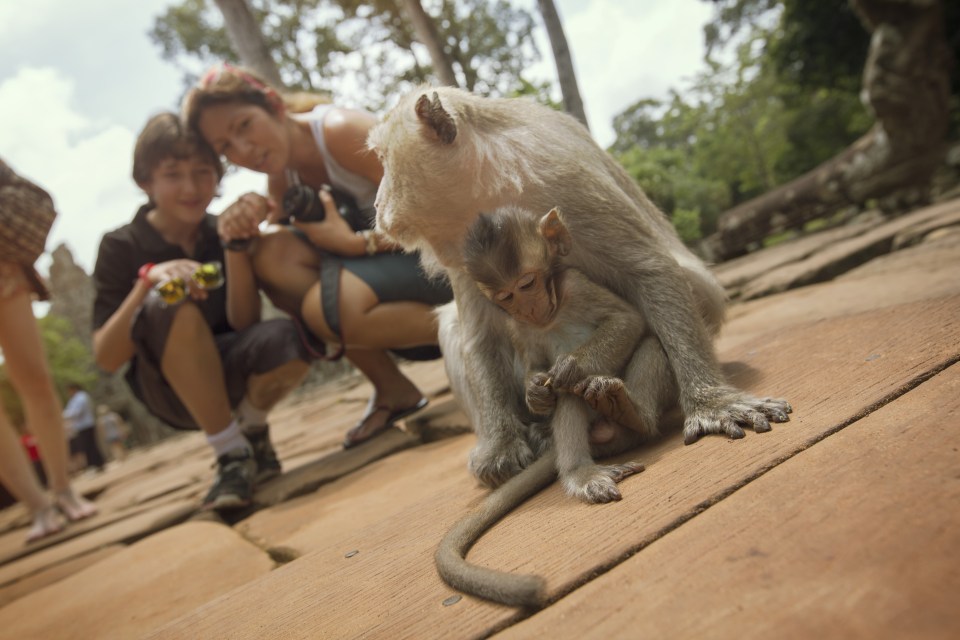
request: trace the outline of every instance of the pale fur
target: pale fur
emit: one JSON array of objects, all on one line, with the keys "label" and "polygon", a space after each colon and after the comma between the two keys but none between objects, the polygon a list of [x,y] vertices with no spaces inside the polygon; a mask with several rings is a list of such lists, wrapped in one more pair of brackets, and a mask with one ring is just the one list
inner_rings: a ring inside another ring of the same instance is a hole
[{"label": "pale fur", "polygon": [[[556,205],[563,211],[575,245],[566,260],[596,283],[628,301],[643,314],[655,339],[643,341],[638,350],[640,367],[676,381],[678,404],[685,417],[684,433],[687,444],[710,432],[743,437],[742,425],[758,431],[769,431],[769,420],[785,422],[790,406],[784,401],[750,396],[725,384],[711,344],[724,316],[725,293],[704,264],[682,244],[670,223],[611,156],[597,146],[584,127],[573,118],[525,99],[484,99],[458,89],[422,87],[408,94],[371,134],[369,141],[386,169],[376,201],[378,227],[409,248],[421,250],[426,265],[445,269],[454,291],[456,312],[444,311],[440,340],[451,383],[477,431],[477,444],[470,456],[469,468],[482,482],[495,487],[516,474],[550,446],[541,424],[531,421],[523,403],[523,380],[502,313],[489,304],[463,270],[460,249],[465,234],[478,214],[512,204],[539,215]],[[436,127],[418,117],[414,104],[435,92],[456,126],[456,135],[449,144],[438,138]],[[663,400],[657,384],[640,404],[641,414],[658,415],[651,405]],[[626,437],[608,446],[608,451],[637,442]]]}]

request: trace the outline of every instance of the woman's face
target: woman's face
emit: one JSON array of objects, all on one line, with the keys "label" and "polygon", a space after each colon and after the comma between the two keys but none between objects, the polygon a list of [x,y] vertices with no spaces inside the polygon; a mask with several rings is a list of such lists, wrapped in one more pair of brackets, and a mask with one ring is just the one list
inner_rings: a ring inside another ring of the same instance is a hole
[{"label": "woman's face", "polygon": [[269,174],[278,174],[286,168],[289,152],[289,144],[282,118],[278,118],[260,106],[238,102],[206,106],[198,119],[198,126],[201,134],[216,152],[235,164],[254,171]]},{"label": "woman's face", "polygon": [[211,201],[216,194],[219,179],[215,166],[206,159],[196,155],[185,159],[169,158],[163,161],[153,170],[149,183],[140,186],[150,196],[158,211],[185,224],[198,224],[203,218]]}]

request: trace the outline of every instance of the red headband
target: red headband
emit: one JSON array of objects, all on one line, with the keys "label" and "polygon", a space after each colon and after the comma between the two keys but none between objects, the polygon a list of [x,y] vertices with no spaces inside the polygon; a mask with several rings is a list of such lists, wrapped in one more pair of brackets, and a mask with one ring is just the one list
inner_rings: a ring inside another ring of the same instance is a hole
[{"label": "red headband", "polygon": [[275,93],[272,89],[257,79],[236,66],[224,61],[213,66],[203,75],[198,83],[199,88],[205,90],[218,81],[224,72],[228,72],[238,77],[251,86],[267,94],[271,94]]}]

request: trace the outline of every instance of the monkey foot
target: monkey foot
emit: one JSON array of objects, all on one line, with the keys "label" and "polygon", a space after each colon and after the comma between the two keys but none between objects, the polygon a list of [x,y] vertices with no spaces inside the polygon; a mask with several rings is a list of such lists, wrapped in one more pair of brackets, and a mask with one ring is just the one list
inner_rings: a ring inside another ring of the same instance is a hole
[{"label": "monkey foot", "polygon": [[770,422],[788,422],[792,408],[788,402],[782,399],[766,397],[761,399],[730,388],[714,389],[713,397],[701,402],[695,411],[688,415],[684,424],[684,444],[691,444],[704,435],[716,433],[725,434],[732,439],[743,438],[745,434],[742,427],[746,426],[758,433],[771,431]]},{"label": "monkey foot", "polygon": [[608,376],[593,376],[584,379],[575,386],[573,391],[576,395],[581,396],[590,407],[605,418],[611,421],[631,429],[642,431],[642,424],[634,403],[629,394],[623,381],[619,378]]},{"label": "monkey foot", "polygon": [[616,485],[625,478],[640,472],[644,470],[644,464],[636,462],[629,462],[624,464],[608,465],[589,465],[581,467],[568,474],[564,475],[562,482],[568,494],[589,503],[605,503],[622,500],[622,495]]}]

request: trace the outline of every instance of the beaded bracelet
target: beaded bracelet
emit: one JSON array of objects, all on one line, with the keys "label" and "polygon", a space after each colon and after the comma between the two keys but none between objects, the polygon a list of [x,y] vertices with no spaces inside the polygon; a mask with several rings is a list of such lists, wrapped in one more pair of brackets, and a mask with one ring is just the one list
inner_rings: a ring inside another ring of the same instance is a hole
[{"label": "beaded bracelet", "polygon": [[139,268],[137,276],[140,281],[144,282],[148,286],[152,286],[152,282],[149,277],[149,273],[151,269],[155,266],[155,263],[145,263]]},{"label": "beaded bracelet", "polygon": [[371,256],[375,255],[377,252],[377,245],[375,233],[372,229],[365,229],[360,232],[365,241],[365,249],[366,255]]}]

